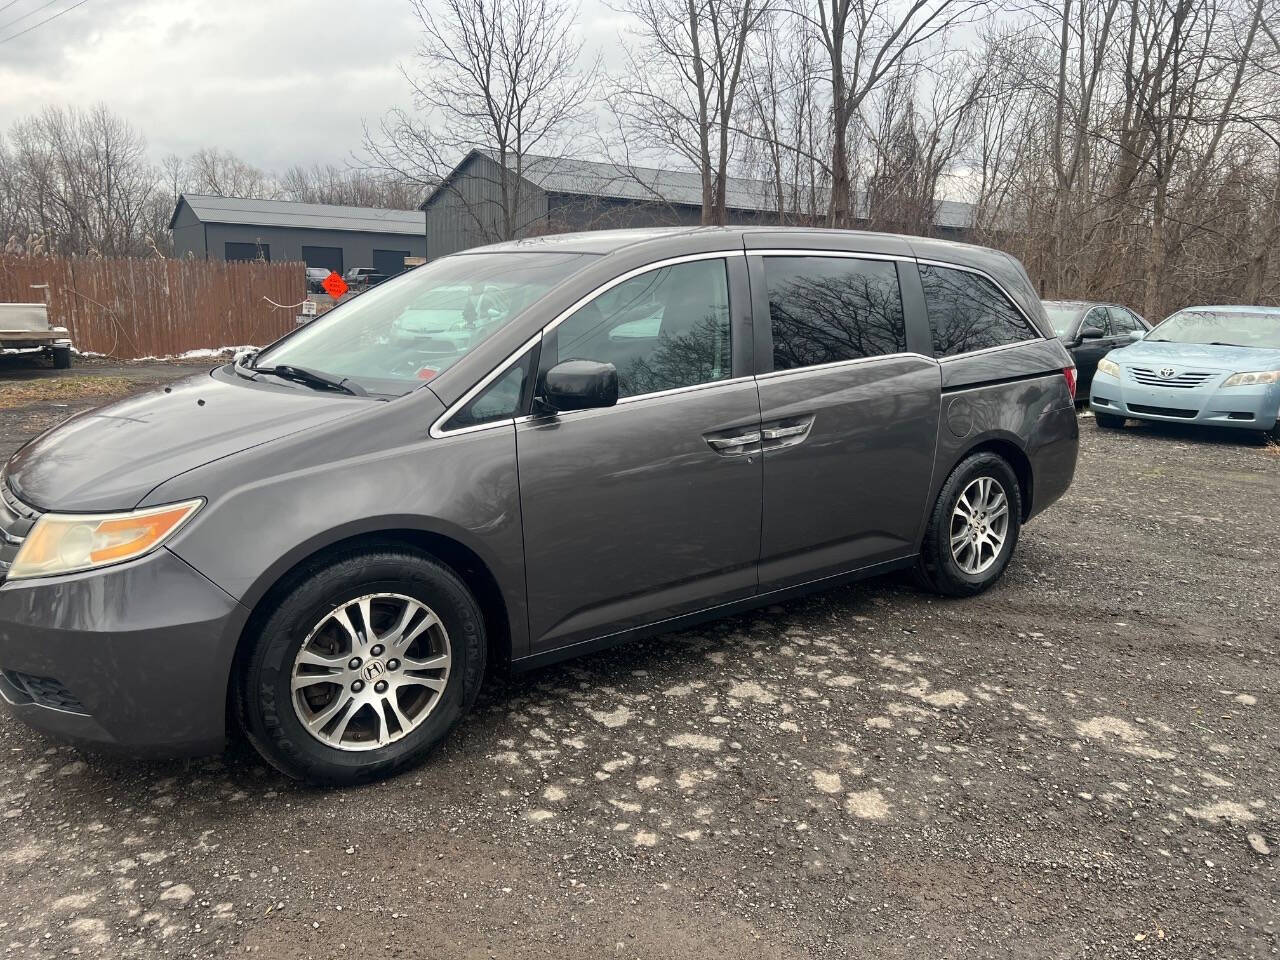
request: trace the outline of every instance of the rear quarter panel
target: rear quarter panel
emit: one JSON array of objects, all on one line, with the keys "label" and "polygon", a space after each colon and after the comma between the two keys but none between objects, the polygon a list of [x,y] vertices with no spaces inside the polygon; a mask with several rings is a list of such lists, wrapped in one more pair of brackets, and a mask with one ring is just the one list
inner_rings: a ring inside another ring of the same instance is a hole
[{"label": "rear quarter panel", "polygon": [[1068,489],[1074,474],[1078,450],[1078,427],[1073,401],[1061,370],[1072,363],[1069,355],[1056,338],[942,360],[942,391],[936,467],[929,503],[933,501],[955,466],[974,450],[993,444],[1010,444],[1023,453],[1031,470],[1023,516],[1028,519],[1058,499]]}]

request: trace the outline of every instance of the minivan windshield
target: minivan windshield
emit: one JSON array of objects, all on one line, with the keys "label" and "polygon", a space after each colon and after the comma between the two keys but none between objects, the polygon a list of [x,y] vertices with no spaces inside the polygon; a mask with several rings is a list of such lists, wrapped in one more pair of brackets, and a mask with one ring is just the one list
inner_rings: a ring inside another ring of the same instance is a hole
[{"label": "minivan windshield", "polygon": [[594,254],[505,252],[455,255],[426,264],[346,302],[256,357],[251,368],[265,373],[277,367],[316,373],[336,383],[345,382],[375,396],[399,396],[437,376],[503,327],[549,289],[594,259]]},{"label": "minivan windshield", "polygon": [[1164,342],[1239,346],[1266,349],[1280,349],[1280,311],[1220,311],[1201,309],[1190,309],[1175,313],[1159,325],[1144,339],[1148,342]]}]

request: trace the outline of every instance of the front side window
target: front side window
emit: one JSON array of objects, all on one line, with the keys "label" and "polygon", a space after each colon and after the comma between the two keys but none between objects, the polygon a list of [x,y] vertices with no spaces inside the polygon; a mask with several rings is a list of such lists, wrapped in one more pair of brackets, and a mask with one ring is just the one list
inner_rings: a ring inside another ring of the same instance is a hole
[{"label": "front side window", "polygon": [[723,259],[707,259],[655,269],[622,282],[593,299],[549,332],[543,343],[543,370],[570,358],[612,363],[618,372],[620,398],[728,379],[731,375],[730,322],[726,263]]},{"label": "front side window", "polygon": [[1103,307],[1098,307],[1091,310],[1086,316],[1082,324],[1081,330],[1087,327],[1092,327],[1101,332],[1102,337],[1110,337],[1112,333],[1107,309]]},{"label": "front side window", "polygon": [[1022,342],[1040,337],[999,288],[985,276],[965,270],[921,264],[920,273],[925,295],[927,311],[932,329],[935,354],[940,357],[950,356]]},{"label": "front side window", "polygon": [[1116,335],[1124,335],[1142,329],[1136,317],[1124,307],[1112,306],[1109,311],[1112,332]]},{"label": "front side window", "polygon": [[254,365],[261,370],[285,364],[318,372],[335,379],[347,378],[374,395],[401,395],[436,377],[505,326],[553,286],[595,259],[587,254],[506,252],[449,256],[408,272],[344,303],[257,357]]}]

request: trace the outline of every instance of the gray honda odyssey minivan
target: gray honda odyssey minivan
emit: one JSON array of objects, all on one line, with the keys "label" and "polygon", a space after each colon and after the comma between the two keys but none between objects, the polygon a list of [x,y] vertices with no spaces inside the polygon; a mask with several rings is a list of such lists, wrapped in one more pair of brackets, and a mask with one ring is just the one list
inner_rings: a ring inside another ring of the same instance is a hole
[{"label": "gray honda odyssey minivan", "polygon": [[75,417],[27,444],[6,464],[0,492],[0,692],[18,717],[57,736],[140,751],[188,754],[220,749],[231,717],[269,761],[287,774],[328,784],[385,776],[423,757],[462,717],[495,663],[523,669],[854,578],[912,566],[925,586],[954,597],[980,592],[1003,574],[1024,523],[1068,489],[1078,453],[1073,370],[1021,265],[1002,252],[934,240],[832,230],[700,228],[586,233],[507,243],[441,258],[361,295],[249,358]]}]

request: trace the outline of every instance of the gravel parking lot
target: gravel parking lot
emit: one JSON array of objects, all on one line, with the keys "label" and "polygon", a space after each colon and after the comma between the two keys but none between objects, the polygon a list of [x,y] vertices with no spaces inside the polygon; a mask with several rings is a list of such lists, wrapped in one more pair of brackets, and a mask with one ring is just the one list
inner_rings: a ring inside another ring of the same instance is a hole
[{"label": "gravel parking lot", "polygon": [[[208,955],[249,952],[275,957],[391,956],[613,958],[906,957],[1259,957],[1280,954],[1280,679],[1279,449],[1245,438],[1150,426],[1105,433],[1082,420],[1082,461],[1070,495],[1030,525],[1004,581],[981,599],[940,602],[897,578],[875,580],[522,676],[490,679],[475,712],[426,766],[388,783],[334,793],[302,788],[269,771],[243,744],[217,758],[166,764],[79,754],[0,716],[0,945],[16,957]],[[82,387],[51,395],[0,368],[0,454],[79,407],[192,368],[98,366],[70,370]]]}]

